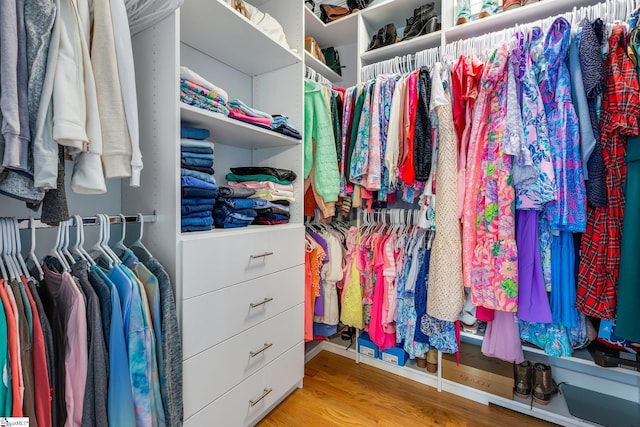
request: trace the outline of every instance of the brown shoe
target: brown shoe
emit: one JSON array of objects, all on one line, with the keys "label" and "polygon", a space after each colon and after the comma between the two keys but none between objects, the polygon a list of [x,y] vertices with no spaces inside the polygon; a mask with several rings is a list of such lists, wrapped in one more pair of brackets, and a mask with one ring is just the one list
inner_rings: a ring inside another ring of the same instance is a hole
[{"label": "brown shoe", "polygon": [[456,24],[457,25],[461,25],[467,23],[468,21],[466,17],[461,17],[457,19]]},{"label": "brown shoe", "polygon": [[485,18],[490,16],[492,15],[488,12],[483,10],[483,11],[480,12],[478,16],[479,18],[480,19]]},{"label": "brown shoe", "polygon": [[534,372],[534,381],[532,397],[534,401],[542,405],[547,405],[551,399],[552,395],[558,392],[558,388],[553,380],[552,375],[551,366],[541,363],[535,363],[533,368]]},{"label": "brown shoe", "polygon": [[433,349],[430,349],[426,354],[426,365],[427,371],[431,373],[435,373],[437,372],[438,364],[438,354],[437,350]]},{"label": "brown shoe", "polygon": [[506,11],[520,7],[522,4],[521,0],[504,0],[503,7],[503,11]]},{"label": "brown shoe", "polygon": [[523,399],[528,398],[531,393],[532,384],[533,368],[529,361],[525,361],[517,365],[514,362],[514,391],[515,395]]}]

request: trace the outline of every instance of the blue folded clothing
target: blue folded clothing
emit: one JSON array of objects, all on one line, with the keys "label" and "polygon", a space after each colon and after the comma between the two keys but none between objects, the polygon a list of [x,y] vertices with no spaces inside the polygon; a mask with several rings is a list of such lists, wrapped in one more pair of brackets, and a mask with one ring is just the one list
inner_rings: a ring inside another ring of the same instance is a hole
[{"label": "blue folded clothing", "polygon": [[212,205],[214,204],[216,199],[214,198],[182,198],[182,206],[186,206],[201,205],[205,204],[206,205]]},{"label": "blue folded clothing", "polygon": [[209,154],[213,154],[213,150],[209,147],[187,146],[181,146],[181,153],[192,153]]},{"label": "blue folded clothing", "polygon": [[255,204],[254,199],[242,198],[224,198],[222,197],[217,200],[217,203],[226,205],[233,209],[255,209]]},{"label": "blue folded clothing", "polygon": [[213,218],[210,216],[206,217],[183,217],[181,220],[181,226],[185,227],[186,226],[212,226],[213,224]]},{"label": "blue folded clothing", "polygon": [[181,167],[191,170],[203,173],[210,175],[214,175],[215,171],[212,167],[208,167],[190,166],[186,166],[182,163]]},{"label": "blue folded clothing", "polygon": [[182,187],[182,198],[196,198],[207,199],[216,198],[218,195],[218,189],[206,189],[194,187]]},{"label": "blue folded clothing", "polygon": [[290,219],[288,216],[280,214],[270,213],[264,213],[258,215],[259,218],[268,219],[278,221],[288,220]]},{"label": "blue folded clothing", "polygon": [[245,222],[241,223],[214,223],[215,227],[218,228],[239,228],[246,227],[252,223],[250,222]]},{"label": "blue folded clothing", "polygon": [[189,218],[194,218],[199,217],[197,218],[211,217],[213,212],[209,211],[200,211],[198,212],[194,212],[184,215],[181,216],[182,219]]},{"label": "blue folded clothing", "polygon": [[181,165],[184,167],[191,167],[191,166],[207,168],[212,168],[214,161],[210,159],[199,158],[187,157],[181,157]]},{"label": "blue folded clothing", "polygon": [[255,194],[257,190],[248,188],[236,187],[220,186],[219,193],[221,197],[238,198],[246,198],[251,196]]},{"label": "blue folded clothing", "polygon": [[189,127],[190,126],[181,126],[181,138],[189,139],[202,140],[207,139],[210,135],[210,131],[206,129]]},{"label": "blue folded clothing", "polygon": [[194,187],[198,188],[207,189],[218,190],[218,187],[215,183],[211,183],[192,176],[181,176],[181,187]]},{"label": "blue folded clothing", "polygon": [[209,231],[213,229],[213,225],[191,225],[187,226],[181,226],[181,232],[192,232],[205,231]]},{"label": "blue folded clothing", "polygon": [[181,208],[181,214],[184,215],[189,215],[198,212],[207,212],[211,213],[213,211],[214,205],[212,204],[202,204],[198,205],[182,205]]},{"label": "blue folded clothing", "polygon": [[213,162],[215,158],[214,154],[208,153],[201,153],[187,152],[181,151],[181,159],[191,158],[209,160]]},{"label": "blue folded clothing", "polygon": [[[248,219],[253,218],[257,216],[257,212],[253,209],[248,208],[240,209],[234,209],[230,208],[226,205],[222,204],[216,204],[214,208],[214,216],[219,217],[231,216],[237,218],[244,219]],[[247,218],[240,218],[245,217]]]},{"label": "blue folded clothing", "polygon": [[196,178],[211,184],[216,184],[216,180],[215,180],[214,176],[201,172],[193,170],[182,168],[181,169],[181,176],[188,176]]},{"label": "blue folded clothing", "polygon": [[288,117],[280,115],[272,115],[273,120],[272,125],[273,128],[277,127],[280,125],[288,125]]}]

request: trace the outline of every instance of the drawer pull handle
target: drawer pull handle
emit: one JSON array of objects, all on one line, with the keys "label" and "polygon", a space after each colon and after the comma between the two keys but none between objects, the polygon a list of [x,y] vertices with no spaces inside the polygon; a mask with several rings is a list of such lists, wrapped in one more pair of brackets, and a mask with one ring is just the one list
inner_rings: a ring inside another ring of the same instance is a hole
[{"label": "drawer pull handle", "polygon": [[261,401],[269,394],[272,392],[272,388],[265,388],[263,391],[263,392],[257,399],[249,401],[251,407],[255,406],[257,404]]},{"label": "drawer pull handle", "polygon": [[265,343],[263,347],[258,350],[254,351],[252,351],[249,353],[251,357],[254,357],[260,354],[265,351],[269,348],[273,346],[273,344],[271,343]]},{"label": "drawer pull handle", "polygon": [[255,259],[264,258],[268,256],[274,255],[274,252],[263,252],[265,253],[254,255],[250,255],[251,260],[252,259]]},{"label": "drawer pull handle", "polygon": [[258,303],[250,303],[250,308],[256,308],[261,306],[273,300],[272,296],[268,298],[264,298],[264,300]]}]

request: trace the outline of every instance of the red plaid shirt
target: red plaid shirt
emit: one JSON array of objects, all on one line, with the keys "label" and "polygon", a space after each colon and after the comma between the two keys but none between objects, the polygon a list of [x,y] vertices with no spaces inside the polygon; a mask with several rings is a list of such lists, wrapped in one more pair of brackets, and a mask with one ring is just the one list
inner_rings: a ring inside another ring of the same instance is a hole
[{"label": "red plaid shirt", "polygon": [[621,236],[624,208],[623,187],[625,183],[626,171],[625,159],[627,138],[638,134],[638,124],[637,119],[640,114],[640,90],[636,68],[626,53],[625,30],[623,26],[617,25],[613,27],[609,41],[609,55],[605,63],[605,91],[603,99],[600,124],[603,156],[606,169],[606,185],[608,196],[608,207],[588,207],[587,218],[587,230],[582,236],[576,307],[587,315],[604,319],[614,318],[616,308],[621,245]]}]

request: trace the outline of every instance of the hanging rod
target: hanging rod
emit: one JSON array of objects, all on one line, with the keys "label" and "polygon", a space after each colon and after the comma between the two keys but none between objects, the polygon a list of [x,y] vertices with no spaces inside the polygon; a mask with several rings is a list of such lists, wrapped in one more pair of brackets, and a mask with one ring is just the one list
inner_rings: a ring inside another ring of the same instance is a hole
[{"label": "hanging rod", "polygon": [[[91,226],[100,224],[97,216],[86,216],[81,218],[84,226]],[[31,219],[27,218],[25,219],[18,219],[18,229],[31,229]],[[34,228],[39,229],[53,228],[58,226],[56,225],[51,226],[40,221],[40,219],[33,219]],[[147,214],[142,216],[144,223],[153,223],[157,222],[157,214]],[[131,224],[138,223],[138,215],[124,215],[124,223]],[[111,224],[116,224],[123,223],[122,218],[118,215],[108,215],[110,225]],[[66,222],[71,226],[75,226],[75,219],[71,218]]]}]

